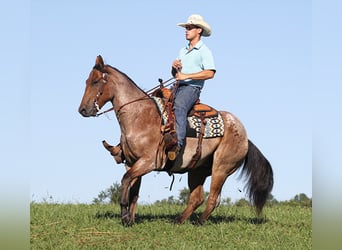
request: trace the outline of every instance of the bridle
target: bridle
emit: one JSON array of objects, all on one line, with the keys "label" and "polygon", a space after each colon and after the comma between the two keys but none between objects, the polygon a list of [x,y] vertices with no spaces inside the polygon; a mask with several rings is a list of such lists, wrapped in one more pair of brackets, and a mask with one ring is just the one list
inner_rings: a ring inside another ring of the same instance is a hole
[{"label": "bridle", "polygon": [[[94,105],[97,111],[96,117],[114,110],[114,106],[102,112],[98,113],[100,111],[100,107],[98,103],[99,96],[100,97],[103,93],[103,91],[105,86],[108,81],[108,73],[105,73],[103,72],[101,77],[98,81],[102,80],[103,84],[100,88],[96,95],[96,96],[94,99]],[[121,109],[125,106],[138,101],[146,99],[150,99],[149,95],[147,94],[145,94],[147,95],[129,102],[122,105],[116,111],[116,113],[119,113]]]},{"label": "bridle", "polygon": [[[98,80],[97,81],[97,82],[101,80],[102,80],[103,84],[100,88],[94,100],[94,105],[98,113],[100,110],[100,108],[98,102],[99,97],[103,94],[103,91],[108,79],[108,73],[102,73],[102,77]],[[97,114],[96,116],[98,116]]]},{"label": "bridle", "polygon": [[[142,100],[150,99],[150,96],[154,90],[155,91],[158,88],[165,87],[175,83],[174,79],[174,77],[171,78],[166,81],[164,82],[163,83],[162,79],[158,79],[160,83],[159,85],[153,88],[146,92],[146,96],[144,96],[142,97],[126,103],[120,106],[116,111],[116,113],[119,113],[123,107],[132,103]],[[99,90],[95,98],[94,99],[94,105],[97,111],[96,117],[100,117],[99,116],[114,110],[115,109],[114,106],[102,112],[98,113],[100,111],[100,107],[98,103],[99,96],[100,97],[103,93],[103,91],[105,86],[108,81],[108,73],[102,72],[102,76],[98,81],[102,80],[103,84]],[[170,83],[168,82],[173,81]]]}]

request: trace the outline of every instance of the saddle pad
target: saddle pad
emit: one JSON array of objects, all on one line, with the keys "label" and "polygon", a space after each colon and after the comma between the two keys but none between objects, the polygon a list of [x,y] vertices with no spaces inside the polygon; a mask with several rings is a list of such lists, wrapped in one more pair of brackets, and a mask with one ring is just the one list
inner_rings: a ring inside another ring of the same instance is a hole
[{"label": "saddle pad", "polygon": [[[217,117],[213,117],[205,118],[206,122],[204,133],[204,137],[202,138],[207,138],[220,137],[224,135],[224,123],[221,115],[218,113]],[[188,117],[188,121],[189,127],[195,130],[196,132],[196,137],[200,137],[199,136],[201,129],[201,124],[202,122],[200,118],[194,115]]]},{"label": "saddle pad", "polygon": [[158,97],[152,96],[151,98],[153,99],[157,107],[159,112],[162,117],[163,126],[164,125],[167,123],[168,119],[168,114],[165,108],[165,107],[163,99]]},{"label": "saddle pad", "polygon": [[[205,118],[206,122],[204,134],[204,138],[207,138],[220,137],[224,135],[224,122],[220,113],[217,113],[217,116],[216,116]],[[189,128],[195,131],[196,133],[196,137],[198,137],[200,133],[201,127],[201,123],[202,123],[200,118],[194,115],[188,117],[188,122]],[[162,117],[164,126],[167,123],[168,119],[168,114],[166,110],[165,111],[165,106],[163,101],[161,98],[152,96],[152,98],[155,102]],[[193,137],[192,136],[187,133],[187,136]]]}]

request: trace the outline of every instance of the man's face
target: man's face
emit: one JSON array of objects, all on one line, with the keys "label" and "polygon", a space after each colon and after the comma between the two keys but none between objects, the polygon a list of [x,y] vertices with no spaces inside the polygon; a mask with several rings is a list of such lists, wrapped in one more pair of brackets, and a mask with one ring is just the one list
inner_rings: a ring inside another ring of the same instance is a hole
[{"label": "man's face", "polygon": [[194,39],[195,37],[200,36],[201,32],[202,32],[202,28],[199,27],[194,25],[187,25],[185,26],[186,34],[186,39],[190,41]]}]

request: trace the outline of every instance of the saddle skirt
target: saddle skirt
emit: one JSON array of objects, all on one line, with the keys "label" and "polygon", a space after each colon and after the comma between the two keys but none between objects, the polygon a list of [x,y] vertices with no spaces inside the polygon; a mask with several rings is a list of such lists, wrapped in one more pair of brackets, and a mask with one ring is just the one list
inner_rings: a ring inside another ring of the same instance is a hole
[{"label": "saddle skirt", "polygon": [[[187,137],[199,137],[201,132],[202,118],[205,125],[204,133],[203,138],[223,137],[224,133],[224,122],[219,112],[213,108],[205,104],[200,103],[196,103],[188,114],[188,118]],[[168,121],[168,117],[169,115],[165,107],[164,97],[151,96],[155,102],[162,117],[164,126]]]}]

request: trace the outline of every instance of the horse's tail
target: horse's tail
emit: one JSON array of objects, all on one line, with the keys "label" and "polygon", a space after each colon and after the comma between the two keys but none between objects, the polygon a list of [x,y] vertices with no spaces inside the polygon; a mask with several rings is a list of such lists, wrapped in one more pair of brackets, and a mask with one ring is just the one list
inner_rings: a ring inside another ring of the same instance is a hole
[{"label": "horse's tail", "polygon": [[241,174],[245,174],[247,180],[246,187],[249,198],[252,204],[255,206],[257,214],[258,215],[260,214],[272,190],[273,186],[273,171],[270,163],[255,145],[248,139],[248,151],[244,163]]}]

